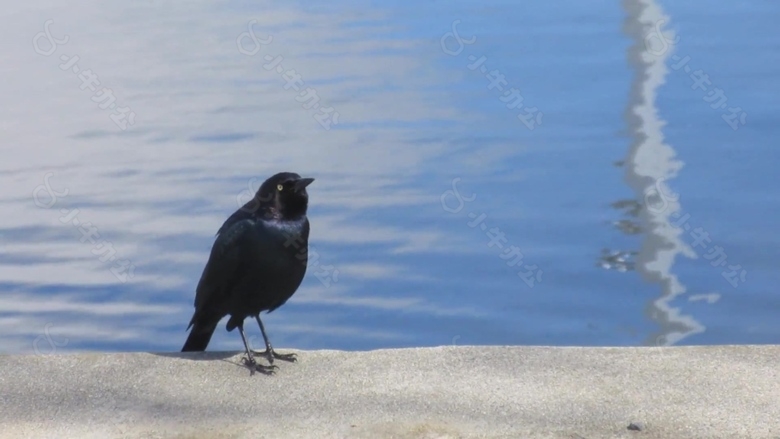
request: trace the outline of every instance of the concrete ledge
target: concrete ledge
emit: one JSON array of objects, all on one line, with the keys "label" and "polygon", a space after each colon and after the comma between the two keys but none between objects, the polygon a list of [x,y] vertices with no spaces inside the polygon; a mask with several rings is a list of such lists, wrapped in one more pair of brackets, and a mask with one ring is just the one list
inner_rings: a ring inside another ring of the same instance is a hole
[{"label": "concrete ledge", "polygon": [[[466,346],[357,352],[325,351],[300,351],[298,364],[277,362],[280,368],[275,376],[253,375],[240,365],[239,353],[163,354],[150,353],[34,355],[0,356],[0,436],[4,438],[176,438],[180,439],[231,438],[563,438],[568,439],[627,438],[780,438],[780,346],[746,346],[623,348],[470,347]],[[641,432],[626,429],[631,422],[644,424]]]}]

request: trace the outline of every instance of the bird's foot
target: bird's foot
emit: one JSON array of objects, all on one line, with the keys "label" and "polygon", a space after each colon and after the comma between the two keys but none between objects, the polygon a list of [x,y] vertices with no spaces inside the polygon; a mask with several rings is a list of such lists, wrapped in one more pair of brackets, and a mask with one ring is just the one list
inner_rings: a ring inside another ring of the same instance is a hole
[{"label": "bird's foot", "polygon": [[278,354],[275,350],[271,349],[267,349],[261,352],[259,351],[253,351],[256,355],[263,356],[268,359],[269,363],[273,364],[274,359],[290,362],[297,362],[297,354],[293,353],[285,354]]},{"label": "bird's foot", "polygon": [[256,371],[262,373],[266,375],[273,375],[279,367],[274,365],[267,366],[259,364],[256,361],[253,357],[243,357],[242,360],[243,364],[249,368],[252,375]]}]

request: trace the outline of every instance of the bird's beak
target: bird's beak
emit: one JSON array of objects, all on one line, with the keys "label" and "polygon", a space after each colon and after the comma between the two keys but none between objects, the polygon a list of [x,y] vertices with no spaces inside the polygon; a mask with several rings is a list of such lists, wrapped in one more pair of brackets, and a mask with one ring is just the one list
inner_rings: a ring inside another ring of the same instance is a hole
[{"label": "bird's beak", "polygon": [[314,181],[314,178],[301,178],[294,183],[294,190],[297,192],[301,191]]}]

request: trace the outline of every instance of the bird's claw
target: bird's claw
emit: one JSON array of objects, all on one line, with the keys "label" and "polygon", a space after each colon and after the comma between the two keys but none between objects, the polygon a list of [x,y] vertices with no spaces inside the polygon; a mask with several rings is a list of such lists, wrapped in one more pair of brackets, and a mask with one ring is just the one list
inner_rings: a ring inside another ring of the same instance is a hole
[{"label": "bird's claw", "polygon": [[297,354],[293,353],[285,354],[280,354],[275,351],[266,349],[266,350],[261,352],[259,351],[253,351],[257,356],[262,356],[268,359],[269,363],[273,364],[274,359],[290,362],[297,362]]},{"label": "bird's claw", "polygon": [[272,365],[266,366],[258,364],[253,358],[242,357],[242,361],[244,365],[250,368],[251,374],[254,374],[254,372],[258,372],[262,373],[266,375],[272,375],[276,373],[278,366]]},{"label": "bird's claw", "polygon": [[293,363],[297,362],[297,354],[293,353],[285,354],[278,354],[274,352],[273,354],[275,358],[276,358],[283,361],[293,362]]}]

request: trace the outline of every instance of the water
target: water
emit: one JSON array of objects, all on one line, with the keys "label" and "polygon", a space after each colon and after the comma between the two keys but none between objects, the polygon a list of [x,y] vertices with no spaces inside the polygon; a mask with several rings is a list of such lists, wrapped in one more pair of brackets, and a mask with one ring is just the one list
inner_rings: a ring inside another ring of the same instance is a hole
[{"label": "water", "polygon": [[[737,344],[778,342],[780,243],[775,232],[780,206],[774,181],[777,129],[771,114],[780,75],[780,35],[775,31],[780,3],[761,1],[699,5],[647,0],[542,3],[340,2],[278,6],[244,1],[179,5],[152,3],[15,4],[4,7],[0,121],[4,139],[0,171],[0,352],[179,350],[185,338],[196,285],[218,227],[268,175],[286,169],[317,178],[310,188],[311,251],[319,255],[299,291],[284,307],[264,318],[272,340],[278,347],[356,349],[457,344],[606,345]],[[209,349],[241,349],[240,336],[226,332],[222,322]],[[731,106],[747,115],[733,130],[721,116]],[[111,103],[134,112],[133,124],[122,128]],[[52,54],[45,36],[32,43],[49,18],[48,32],[61,42]],[[327,130],[315,116],[330,107],[339,117]],[[710,78],[697,90],[691,75],[700,70]],[[533,130],[516,117],[532,110]],[[288,82],[264,56],[290,71]],[[116,268],[121,260],[132,266],[132,277]],[[255,345],[261,340],[257,328],[246,322]],[[77,55],[78,74],[62,60]],[[489,88],[491,71],[505,76]],[[722,272],[736,271],[734,287]],[[504,234],[489,247],[491,231]]]}]

